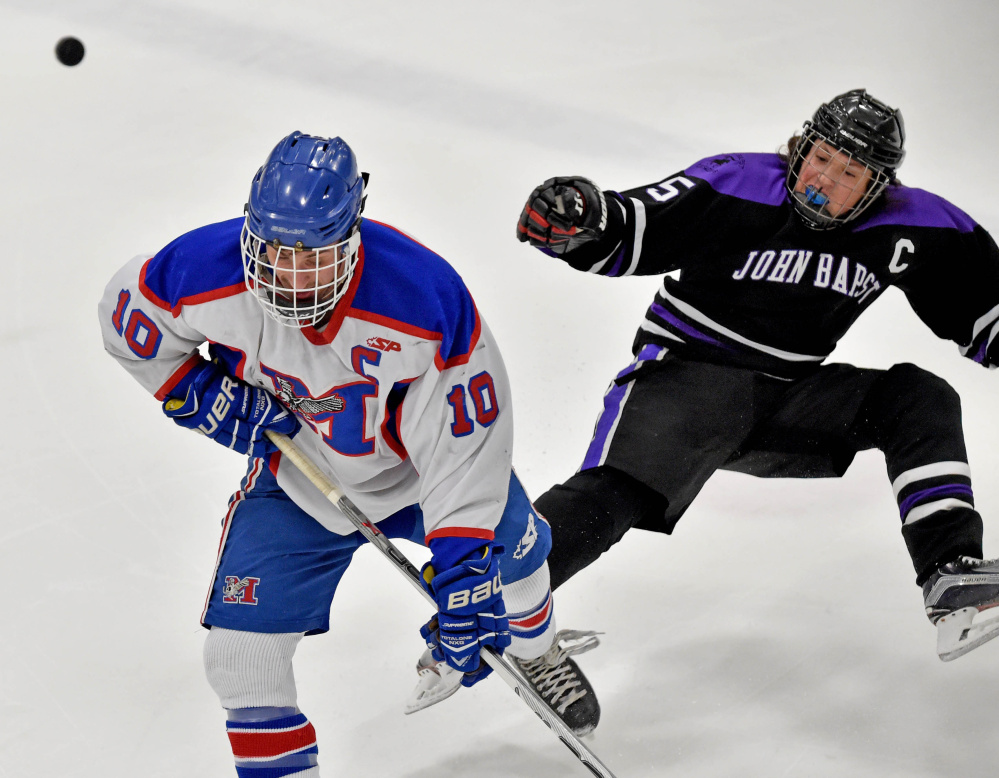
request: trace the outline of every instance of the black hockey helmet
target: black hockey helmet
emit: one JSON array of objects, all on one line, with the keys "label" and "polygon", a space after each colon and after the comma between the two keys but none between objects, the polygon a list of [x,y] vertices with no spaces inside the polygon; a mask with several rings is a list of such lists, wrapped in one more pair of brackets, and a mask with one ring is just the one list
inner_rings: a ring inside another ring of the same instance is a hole
[{"label": "black hockey helmet", "polygon": [[852,153],[855,158],[892,175],[901,164],[905,156],[904,144],[905,138],[904,123],[899,109],[893,109],[869,95],[865,89],[855,89],[840,95],[819,107],[805,128],[811,126],[837,146]]},{"label": "black hockey helmet", "polygon": [[[818,108],[810,121],[805,122],[800,136],[789,142],[788,168],[786,185],[792,204],[807,226],[820,230],[833,229],[858,218],[895,179],[895,175],[905,156],[904,144],[905,134],[901,113],[870,96],[865,89],[855,89],[838,96]],[[848,154],[852,164],[859,163],[869,169],[869,179],[864,190],[855,189],[854,201],[847,206],[843,200],[838,208],[822,187],[809,180],[817,171],[822,162],[821,155],[815,157],[819,165],[812,161],[810,151],[819,144],[825,144]],[[808,171],[802,169],[807,163]]]}]

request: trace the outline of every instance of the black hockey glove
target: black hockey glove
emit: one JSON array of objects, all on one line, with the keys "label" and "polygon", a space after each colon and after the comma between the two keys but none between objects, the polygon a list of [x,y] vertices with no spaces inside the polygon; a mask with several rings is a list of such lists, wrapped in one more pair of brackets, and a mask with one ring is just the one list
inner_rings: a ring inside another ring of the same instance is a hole
[{"label": "black hockey glove", "polygon": [[519,219],[517,231],[518,240],[559,255],[600,238],[607,227],[607,204],[602,191],[590,180],[580,177],[559,177],[549,179],[531,193]]}]

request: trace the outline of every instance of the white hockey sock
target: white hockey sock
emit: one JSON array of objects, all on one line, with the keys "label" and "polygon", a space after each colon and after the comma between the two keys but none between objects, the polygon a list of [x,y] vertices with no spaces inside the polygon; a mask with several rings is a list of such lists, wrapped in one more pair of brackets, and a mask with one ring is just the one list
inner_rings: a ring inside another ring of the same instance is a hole
[{"label": "white hockey sock", "polygon": [[296,648],[305,633],[257,633],[212,627],[204,646],[204,660],[206,673],[209,683],[219,696],[222,706],[227,709],[262,707],[296,707],[297,697],[292,662]]},{"label": "white hockey sock", "polygon": [[504,585],[504,596],[511,632],[511,645],[506,649],[509,654],[520,659],[534,659],[545,653],[552,645],[556,631],[556,626],[548,565],[546,561],[539,569],[524,579]]},{"label": "white hockey sock", "polygon": [[227,712],[227,729],[239,778],[282,778],[287,775],[296,778],[319,778],[316,738],[313,726],[297,707],[297,694],[291,662],[303,633],[256,633],[213,627],[205,643],[204,659],[207,678]]}]

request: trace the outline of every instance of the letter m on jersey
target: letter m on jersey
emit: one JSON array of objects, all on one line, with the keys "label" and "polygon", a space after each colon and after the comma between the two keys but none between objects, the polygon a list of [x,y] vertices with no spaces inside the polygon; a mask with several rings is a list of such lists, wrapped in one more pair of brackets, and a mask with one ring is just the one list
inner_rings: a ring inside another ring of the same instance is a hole
[{"label": "letter m on jersey", "polygon": [[378,382],[363,375],[361,380],[333,387],[316,397],[300,378],[279,372],[261,364],[261,370],[272,379],[275,392],[285,405],[313,429],[321,434],[326,444],[339,453],[349,456],[362,456],[372,454],[376,448],[374,438],[367,435],[368,400],[378,395]]}]

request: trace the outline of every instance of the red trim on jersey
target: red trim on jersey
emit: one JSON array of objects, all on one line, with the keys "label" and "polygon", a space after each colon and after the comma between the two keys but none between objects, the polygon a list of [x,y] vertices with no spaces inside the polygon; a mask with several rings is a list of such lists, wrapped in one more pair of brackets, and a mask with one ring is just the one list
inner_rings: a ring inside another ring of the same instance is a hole
[{"label": "red trim on jersey", "polygon": [[425,541],[428,545],[431,540],[447,537],[463,537],[479,539],[490,541],[495,539],[495,531],[477,528],[457,527],[446,527],[434,531],[425,537]]},{"label": "red trim on jersey", "polygon": [[218,550],[216,563],[200,620],[201,625],[205,626],[205,619],[218,574],[221,559],[235,510],[245,499],[246,493],[252,490],[263,468],[263,459],[253,459],[254,464],[246,478],[246,487],[236,491],[230,499],[229,505],[223,523],[223,528]]},{"label": "red trim on jersey", "polygon": [[[349,312],[350,317],[389,327],[405,333],[432,340],[438,339],[443,340],[443,334],[423,329],[379,314],[354,309]],[[435,356],[435,364],[439,371],[458,365],[467,363],[480,335],[481,325],[479,314],[473,299],[473,307],[475,311],[475,325],[467,353],[452,357],[445,361],[439,353]],[[437,256],[438,254],[411,236],[391,225],[372,219],[365,220],[389,229]]]},{"label": "red trim on jersey", "polygon": [[184,306],[189,305],[196,305],[236,295],[248,291],[244,282],[201,293],[180,298],[176,304],[172,306],[155,294],[145,282],[146,272],[149,264],[153,258],[151,258],[144,263],[139,276],[139,288],[144,297],[161,309],[168,311],[176,318],[180,315]]},{"label": "red trim on jersey", "polygon": [[329,345],[337,335],[344,319],[348,313],[353,300],[356,294],[364,268],[364,248],[363,243],[359,246],[357,264],[347,290],[342,298],[338,301],[334,307],[329,321],[321,331],[316,329],[310,325],[301,329],[302,333],[311,344],[319,346]]},{"label": "red trim on jersey", "polygon": [[[390,418],[390,414],[386,411],[385,416],[381,425],[381,437],[393,452],[403,460],[408,459],[408,452],[403,444],[401,444],[402,439],[401,432],[401,423],[402,411],[404,404],[404,400],[395,410],[395,416],[394,435],[390,434],[388,425]],[[415,381],[417,377],[415,377],[395,383],[407,385]],[[396,443],[397,438],[400,443]]]},{"label": "red trim on jersey", "polygon": [[472,334],[467,352],[452,357],[444,361],[439,350],[435,357],[435,364],[440,372],[455,366],[465,364],[469,361],[473,351],[481,334],[481,320],[476,306],[472,302],[475,314],[475,326]]},{"label": "red trim on jersey", "polygon": [[[240,732],[229,730],[228,735],[235,759],[274,759],[316,745],[316,734],[312,722],[307,722],[292,730],[278,732],[262,730]],[[230,726],[238,727],[238,723],[230,722]]]},{"label": "red trim on jersey", "polygon": [[151,302],[158,307],[164,310],[171,311],[171,305],[157,296],[147,285],[145,281],[146,272],[149,264],[153,259],[151,256],[143,265],[140,271],[139,278],[139,288],[142,294]]},{"label": "red trim on jersey", "polygon": [[282,453],[278,451],[271,454],[267,457],[267,467],[276,480],[280,464]]},{"label": "red trim on jersey", "polygon": [[235,377],[245,381],[245,368],[247,359],[246,352],[233,346],[216,341],[208,340],[208,343],[215,345],[221,346],[229,351],[238,353],[240,358],[234,369]]},{"label": "red trim on jersey", "polygon": [[205,361],[198,353],[194,353],[186,360],[154,394],[155,398],[160,401],[164,401],[172,389],[178,384],[197,366]]},{"label": "red trim on jersey", "polygon": [[388,434],[386,426],[388,421],[388,417],[383,421],[382,428],[382,436],[389,448],[402,460],[406,460],[408,457],[408,452],[405,447],[397,444],[390,434]]},{"label": "red trim on jersey", "polygon": [[443,337],[441,333],[421,328],[416,326],[384,315],[358,309],[352,309],[346,314],[352,318],[361,320],[380,325],[401,332],[428,340],[442,340]]}]

